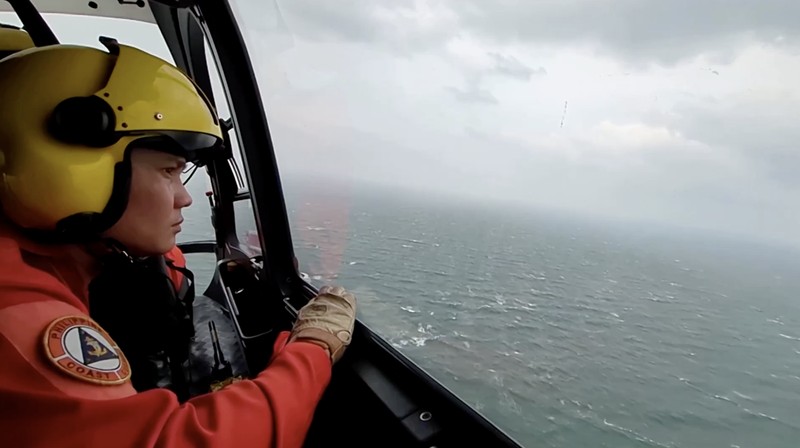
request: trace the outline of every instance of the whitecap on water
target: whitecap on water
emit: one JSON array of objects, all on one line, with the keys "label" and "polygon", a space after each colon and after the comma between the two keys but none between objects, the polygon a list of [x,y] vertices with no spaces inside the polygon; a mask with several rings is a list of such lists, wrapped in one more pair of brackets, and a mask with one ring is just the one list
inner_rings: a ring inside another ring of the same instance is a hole
[{"label": "whitecap on water", "polygon": [[417,346],[417,347],[421,347],[425,345],[425,343],[429,340],[433,339],[435,338],[417,337],[413,337],[412,340],[413,344]]},{"label": "whitecap on water", "polygon": [[746,408],[743,408],[744,411],[749,414],[755,416],[767,419],[773,421],[779,422],[780,420],[775,417],[766,414],[761,412],[755,412],[750,410]]},{"label": "whitecap on water", "polygon": [[671,448],[671,444],[667,445],[660,443],[654,440],[642,435],[631,429],[623,427],[607,421],[606,419],[603,419],[603,424],[607,426],[636,440],[636,441],[645,443],[651,446],[662,447],[667,448]]}]

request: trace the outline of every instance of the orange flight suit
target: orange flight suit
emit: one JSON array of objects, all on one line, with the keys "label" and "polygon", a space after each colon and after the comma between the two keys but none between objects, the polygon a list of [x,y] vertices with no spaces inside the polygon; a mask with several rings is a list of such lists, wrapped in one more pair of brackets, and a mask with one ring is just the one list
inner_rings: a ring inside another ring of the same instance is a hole
[{"label": "orange flight suit", "polygon": [[[186,268],[186,262],[184,254],[176,244],[168,253],[164,254],[165,258],[177,267],[180,268]],[[168,268],[167,273],[171,280],[176,291],[176,292],[180,290],[182,286],[184,278],[184,274],[178,270]]]},{"label": "orange flight suit", "polygon": [[193,398],[181,405],[171,391],[159,388],[138,393],[131,386],[127,361],[111,339],[89,316],[85,300],[88,281],[75,270],[76,264],[59,257],[49,248],[32,244],[0,224],[0,447],[230,447],[234,448],[261,447],[285,448],[302,446],[317,404],[330,380],[332,363],[323,348],[303,341],[286,344],[289,332],[283,332],[276,343],[275,352],[269,366],[254,379],[237,382],[218,391]]}]

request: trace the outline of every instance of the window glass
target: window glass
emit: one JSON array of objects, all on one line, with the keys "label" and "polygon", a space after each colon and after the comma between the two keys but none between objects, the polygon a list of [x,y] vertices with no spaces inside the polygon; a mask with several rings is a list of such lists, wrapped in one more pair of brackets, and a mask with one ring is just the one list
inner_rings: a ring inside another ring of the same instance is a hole
[{"label": "window glass", "polygon": [[800,299],[800,233],[800,157],[796,119],[800,106],[800,45],[788,2],[598,2],[460,1],[344,2],[236,0],[234,4],[256,68],[283,178],[299,262],[317,285],[334,282],[354,290],[360,299],[362,320],[526,446],[791,446],[800,435],[795,416],[800,412]]},{"label": "window glass", "polygon": [[[261,249],[255,222],[254,210],[250,199],[243,199],[234,203],[234,209],[237,235],[241,244],[241,248],[253,255],[261,254]],[[207,46],[206,53],[213,93],[219,115],[226,120],[231,118],[230,108],[227,93],[222,85],[220,74],[213,56]],[[245,165],[243,161],[242,152],[235,129],[229,132],[230,141],[232,146],[233,159],[228,162],[233,172],[240,191],[244,192],[249,191],[249,183]]]}]

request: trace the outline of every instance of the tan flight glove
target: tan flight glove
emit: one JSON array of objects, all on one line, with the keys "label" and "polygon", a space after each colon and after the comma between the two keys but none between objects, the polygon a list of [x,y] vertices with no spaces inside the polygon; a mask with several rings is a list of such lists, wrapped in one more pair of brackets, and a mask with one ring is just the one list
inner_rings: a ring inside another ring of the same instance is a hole
[{"label": "tan flight glove", "polygon": [[356,297],[341,287],[323,286],[319,291],[318,295],[299,310],[298,317],[293,327],[289,341],[300,340],[317,344],[327,349],[334,364],[340,359],[351,340],[354,326],[356,311]]}]

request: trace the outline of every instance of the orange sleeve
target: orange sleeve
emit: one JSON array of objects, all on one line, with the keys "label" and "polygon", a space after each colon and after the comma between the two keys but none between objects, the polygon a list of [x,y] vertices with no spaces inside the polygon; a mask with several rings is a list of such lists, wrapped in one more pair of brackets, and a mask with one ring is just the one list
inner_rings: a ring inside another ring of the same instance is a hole
[{"label": "orange sleeve", "polygon": [[0,358],[4,364],[0,372],[0,446],[53,447],[192,447],[205,446],[245,448],[250,447],[290,448],[302,446],[317,404],[330,380],[331,364],[324,351],[316,345],[301,342],[285,343],[289,333],[283,332],[276,343],[276,354],[267,368],[254,379],[234,383],[219,391],[196,397],[181,405],[169,390],[157,389],[136,394],[128,380],[120,385],[97,384],[65,374],[48,357],[42,343],[46,345],[48,324],[68,315],[89,318],[76,307],[35,293],[16,290],[16,305],[0,309]]}]

